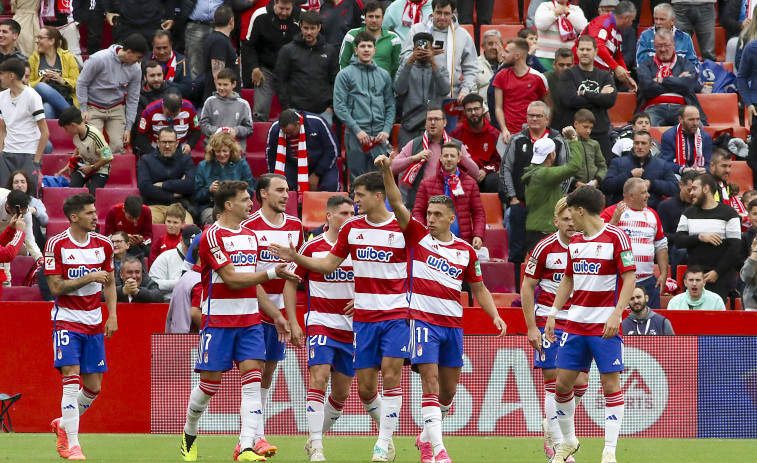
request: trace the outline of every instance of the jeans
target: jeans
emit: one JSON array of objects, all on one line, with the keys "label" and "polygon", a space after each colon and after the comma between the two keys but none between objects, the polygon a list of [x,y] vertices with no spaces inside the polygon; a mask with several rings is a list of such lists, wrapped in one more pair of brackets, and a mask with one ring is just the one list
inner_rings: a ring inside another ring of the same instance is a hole
[{"label": "jeans", "polygon": [[497,172],[487,172],[482,182],[478,184],[481,193],[498,193],[499,183],[499,176]]},{"label": "jeans", "polygon": [[653,276],[651,276],[642,281],[637,281],[637,285],[644,287],[646,291],[649,298],[647,303],[648,307],[654,310],[660,309],[660,288],[655,287],[657,279]]},{"label": "jeans", "polygon": [[678,104],[671,104],[658,104],[646,107],[645,111],[650,117],[650,122],[653,127],[668,126],[678,125],[678,113],[683,106]]},{"label": "jeans", "polygon": [[191,76],[194,80],[205,72],[203,58],[204,54],[203,45],[206,38],[213,30],[213,26],[195,22],[188,22],[186,25],[185,36],[185,40],[187,52],[187,59],[189,60]]},{"label": "jeans", "polygon": [[43,105],[45,112],[45,118],[49,120],[52,119],[57,119],[61,112],[71,106],[61,94],[51,86],[44,82],[39,82],[33,89],[39,94],[43,101]]},{"label": "jeans", "polygon": [[480,25],[487,25],[491,24],[494,5],[494,0],[460,0],[458,3],[458,19],[460,24],[474,24],[473,17],[474,3],[477,17],[474,30],[475,32],[474,42],[477,46],[480,42]]},{"label": "jeans", "polygon": [[256,122],[269,122],[271,104],[274,93],[274,83],[275,76],[272,71],[263,67],[259,67],[264,76],[264,80],[260,86],[255,86],[253,109],[253,120]]},{"label": "jeans", "polygon": [[673,4],[676,17],[676,22],[675,26],[690,35],[696,35],[700,48],[702,59],[709,59],[716,62],[716,57],[714,52],[715,40],[715,31],[716,15],[715,3],[708,4]]}]

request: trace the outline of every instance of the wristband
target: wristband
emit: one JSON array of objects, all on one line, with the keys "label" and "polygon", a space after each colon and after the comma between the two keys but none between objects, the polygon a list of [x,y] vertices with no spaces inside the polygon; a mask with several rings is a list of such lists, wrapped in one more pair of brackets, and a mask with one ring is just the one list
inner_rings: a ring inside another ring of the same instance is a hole
[{"label": "wristband", "polygon": [[272,268],[267,270],[267,275],[270,281],[271,280],[278,278],[277,274],[276,273],[276,269],[274,268]]},{"label": "wristband", "polygon": [[549,317],[555,317],[559,311],[559,309],[553,306],[553,307],[550,308]]}]

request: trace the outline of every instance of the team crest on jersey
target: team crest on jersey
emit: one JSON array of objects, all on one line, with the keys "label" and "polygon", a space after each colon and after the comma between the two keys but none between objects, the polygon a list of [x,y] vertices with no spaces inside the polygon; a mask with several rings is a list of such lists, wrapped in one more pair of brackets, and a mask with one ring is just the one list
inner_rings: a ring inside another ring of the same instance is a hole
[{"label": "team crest on jersey", "polygon": [[310,357],[312,360],[315,356],[314,348],[310,348],[309,354],[310,352]]},{"label": "team crest on jersey", "polygon": [[288,241],[290,241],[291,243],[292,239],[292,233],[288,233]]},{"label": "team crest on jersey", "polygon": [[459,263],[462,259],[462,253],[459,251],[457,251],[456,254],[456,258]]},{"label": "team crest on jersey", "polygon": [[483,145],[483,149],[485,152],[488,151],[488,142],[485,142]]},{"label": "team crest on jersey", "polygon": [[253,245],[254,244],[251,236],[248,236],[248,243],[251,248]]},{"label": "team crest on jersey", "polygon": [[100,259],[100,251],[96,249],[95,252],[95,257],[98,259]]},{"label": "team crest on jersey", "polygon": [[602,245],[597,245],[595,255],[598,256],[600,255],[602,249]]},{"label": "team crest on jersey", "polygon": [[388,244],[391,245],[393,244],[394,240],[394,234],[392,233],[390,233],[388,237]]},{"label": "team crest on jersey", "polygon": [[204,352],[204,359],[203,357],[204,363],[206,363],[207,365],[208,361],[208,353],[206,352]]},{"label": "team crest on jersey", "polygon": [[420,343],[417,347],[417,355],[415,355],[419,357],[422,356],[423,352],[423,347]]},{"label": "team crest on jersey", "polygon": [[57,357],[59,360],[62,359],[62,352],[61,348],[58,348],[57,351]]}]

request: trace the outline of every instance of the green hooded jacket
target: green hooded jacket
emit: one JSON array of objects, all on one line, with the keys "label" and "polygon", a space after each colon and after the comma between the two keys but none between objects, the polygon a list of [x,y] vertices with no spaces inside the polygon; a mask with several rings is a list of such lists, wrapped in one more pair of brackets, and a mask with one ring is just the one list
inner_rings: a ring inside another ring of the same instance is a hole
[{"label": "green hooded jacket", "polygon": [[344,124],[347,131],[354,135],[362,130],[372,137],[383,131],[391,136],[395,117],[395,100],[392,80],[388,72],[376,65],[374,60],[369,64],[360,63],[357,56],[353,56],[350,65],[338,73],[334,84],[333,107],[335,114]]}]

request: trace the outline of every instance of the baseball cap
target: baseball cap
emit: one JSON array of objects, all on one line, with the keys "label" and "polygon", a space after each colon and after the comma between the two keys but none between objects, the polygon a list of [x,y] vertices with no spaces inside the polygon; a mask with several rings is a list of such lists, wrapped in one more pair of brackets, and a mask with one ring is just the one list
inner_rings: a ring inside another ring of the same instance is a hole
[{"label": "baseball cap", "polygon": [[538,140],[534,143],[533,148],[533,154],[531,162],[534,164],[542,164],[547,158],[551,153],[555,151],[555,144],[553,140],[547,137]]},{"label": "baseball cap", "polygon": [[185,226],[182,230],[182,239],[185,244],[189,245],[196,235],[202,234],[202,230],[198,227],[194,225]]}]

